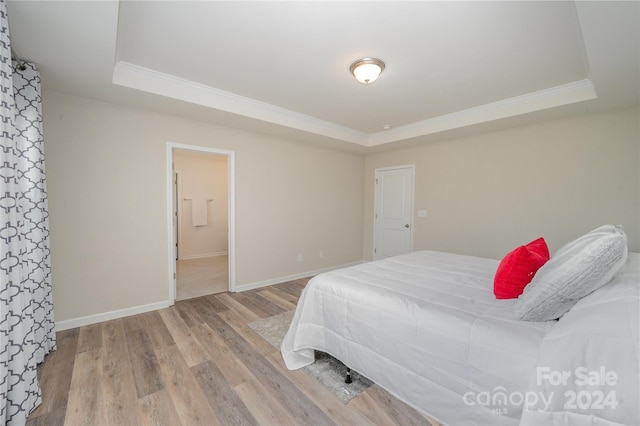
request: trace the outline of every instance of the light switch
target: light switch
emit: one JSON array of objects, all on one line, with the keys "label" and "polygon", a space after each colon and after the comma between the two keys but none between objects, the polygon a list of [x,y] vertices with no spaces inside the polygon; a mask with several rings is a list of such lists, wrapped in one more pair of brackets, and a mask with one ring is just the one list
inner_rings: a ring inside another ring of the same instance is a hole
[{"label": "light switch", "polygon": [[426,210],[418,210],[417,212],[417,216],[422,218],[427,217],[427,213]]}]

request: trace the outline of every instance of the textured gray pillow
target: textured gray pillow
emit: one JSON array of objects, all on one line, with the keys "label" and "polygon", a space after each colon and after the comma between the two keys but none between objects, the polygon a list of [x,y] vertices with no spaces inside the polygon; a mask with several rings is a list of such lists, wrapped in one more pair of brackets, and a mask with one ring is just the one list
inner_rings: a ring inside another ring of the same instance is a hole
[{"label": "textured gray pillow", "polygon": [[569,310],[578,300],[609,282],[625,263],[627,258],[627,237],[621,226],[604,225],[563,246],[552,258],[539,269],[530,284],[526,286],[523,293],[519,297],[515,307],[516,317],[522,320],[533,321],[543,321],[557,319]]}]

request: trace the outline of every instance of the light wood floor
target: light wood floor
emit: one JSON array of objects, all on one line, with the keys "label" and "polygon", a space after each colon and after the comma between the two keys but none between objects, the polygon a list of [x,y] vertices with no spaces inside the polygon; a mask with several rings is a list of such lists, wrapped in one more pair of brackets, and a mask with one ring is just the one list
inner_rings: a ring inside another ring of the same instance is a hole
[{"label": "light wood floor", "polygon": [[248,327],[248,323],[293,309],[307,280],[303,279],[241,293],[224,293],[181,301],[169,308],[64,331],[57,333],[57,350],[48,355],[38,370],[44,401],[29,418],[27,425],[331,425],[388,425],[437,424],[374,385],[345,405],[303,370],[289,371],[284,365],[279,352]]},{"label": "light wood floor", "polygon": [[176,300],[183,300],[206,295],[219,293],[228,291],[229,287],[228,266],[228,255],[182,260],[176,261]]}]

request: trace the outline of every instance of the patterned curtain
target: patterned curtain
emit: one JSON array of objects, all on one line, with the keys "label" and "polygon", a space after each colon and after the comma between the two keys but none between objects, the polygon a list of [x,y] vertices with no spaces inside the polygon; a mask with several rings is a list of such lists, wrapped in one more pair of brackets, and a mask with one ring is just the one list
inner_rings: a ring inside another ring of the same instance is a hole
[{"label": "patterned curtain", "polygon": [[33,64],[12,62],[5,0],[0,1],[0,217],[0,425],[24,424],[28,415],[42,401],[37,378],[37,366],[55,346],[50,264],[48,209],[45,179],[40,86],[40,76]]}]

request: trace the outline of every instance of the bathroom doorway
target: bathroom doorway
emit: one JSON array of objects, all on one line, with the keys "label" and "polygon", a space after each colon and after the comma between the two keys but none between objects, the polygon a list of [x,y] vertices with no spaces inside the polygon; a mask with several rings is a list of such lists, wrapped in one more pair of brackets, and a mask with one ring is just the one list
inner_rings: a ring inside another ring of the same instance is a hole
[{"label": "bathroom doorway", "polygon": [[233,172],[233,156],[230,152],[173,144],[170,148],[172,183],[172,250],[171,273],[173,284],[173,300],[181,300],[233,290],[233,215]]}]

